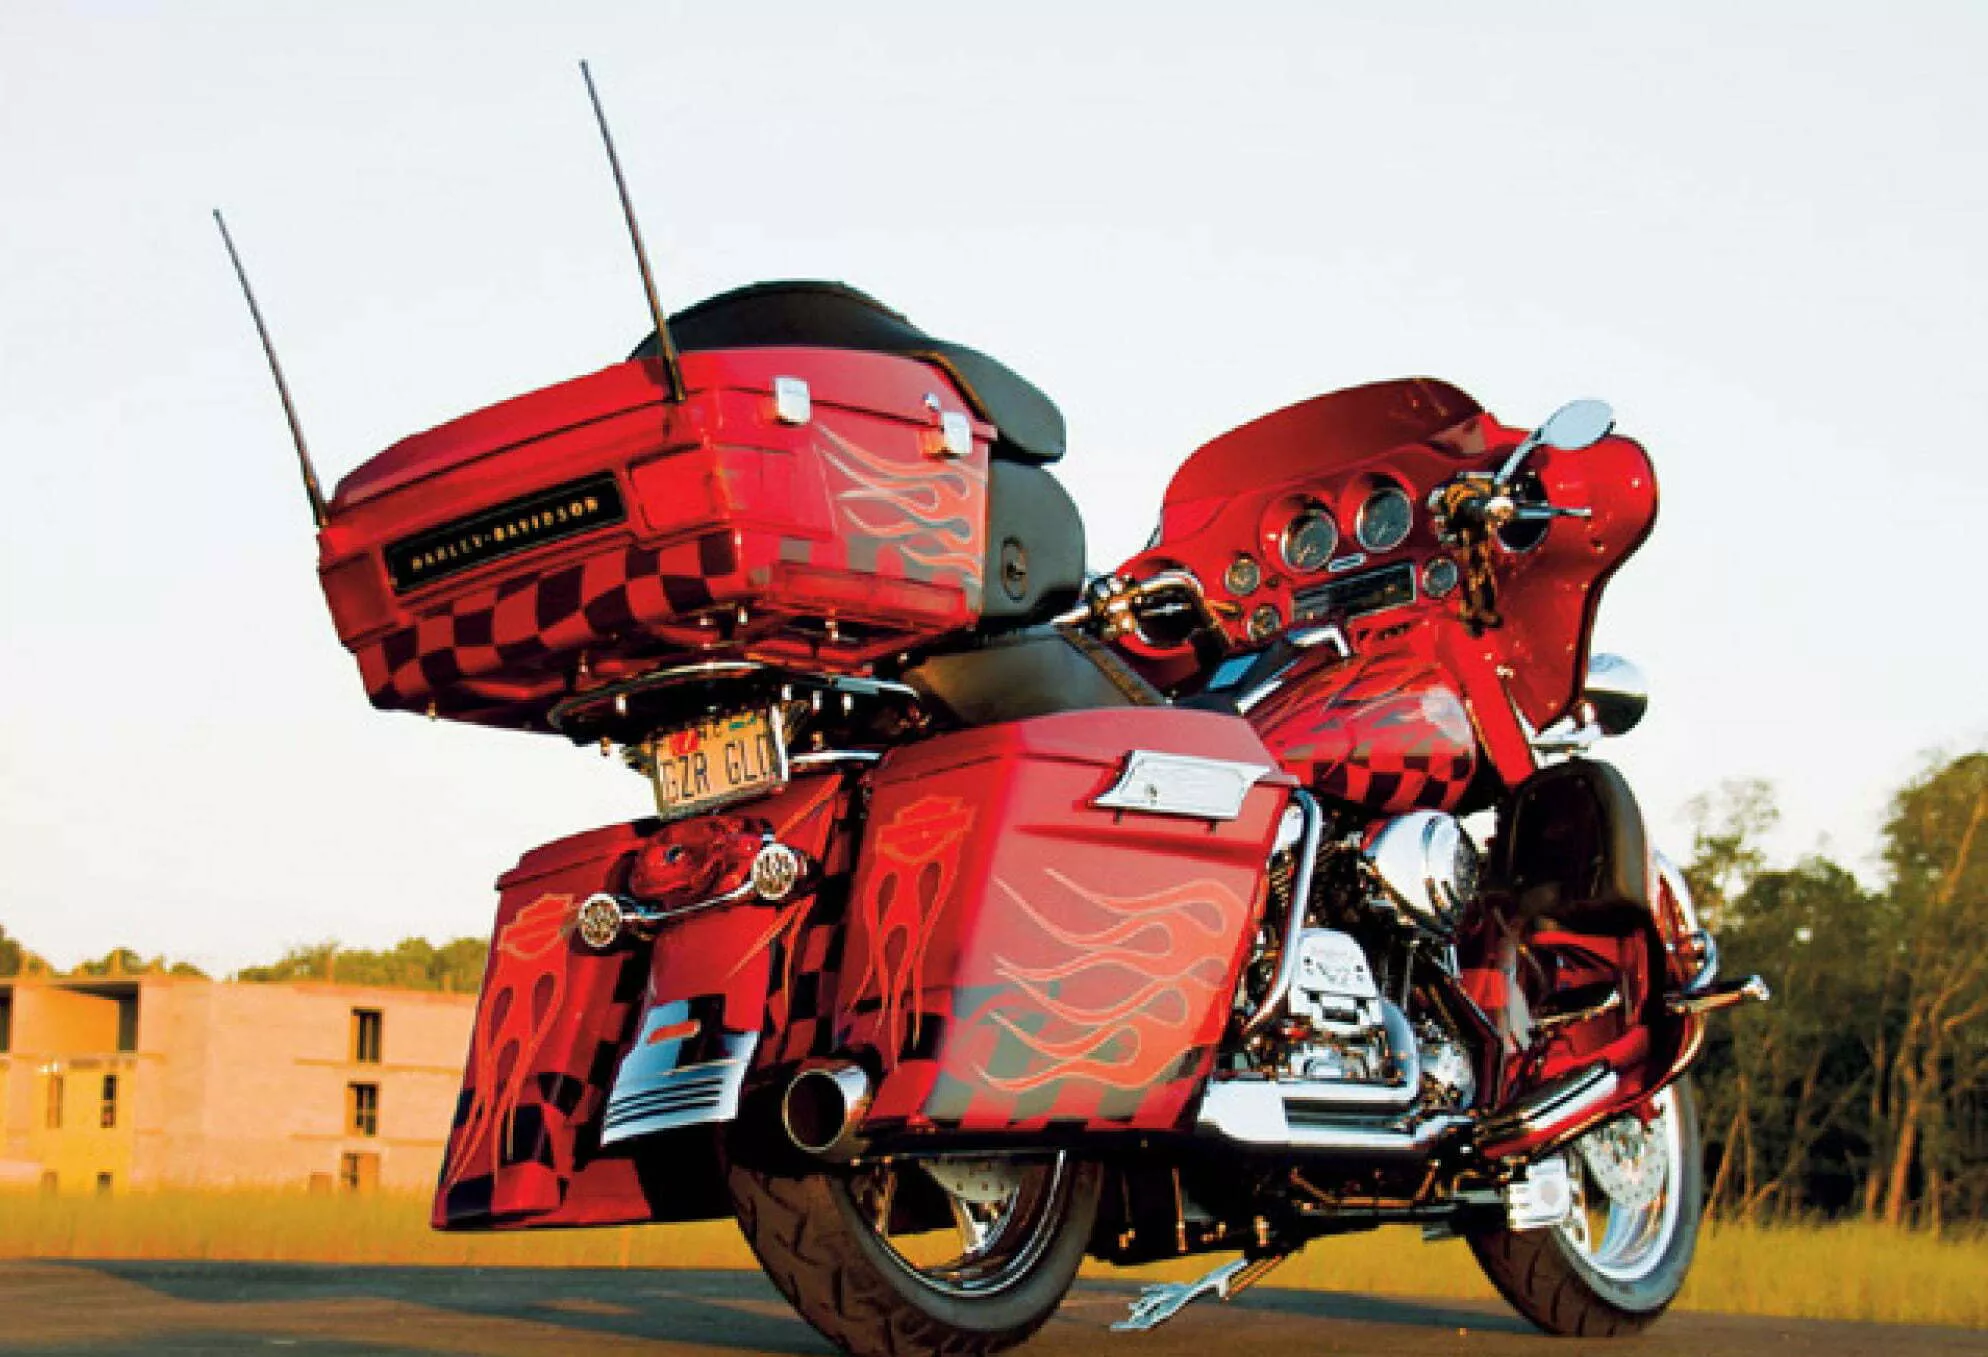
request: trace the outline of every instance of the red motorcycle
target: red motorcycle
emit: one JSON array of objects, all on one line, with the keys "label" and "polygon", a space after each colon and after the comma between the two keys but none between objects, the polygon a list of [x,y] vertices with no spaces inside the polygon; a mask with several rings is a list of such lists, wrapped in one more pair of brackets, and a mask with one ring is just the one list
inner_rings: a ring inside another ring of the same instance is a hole
[{"label": "red motorcycle", "polygon": [[1657,496],[1650,461],[1597,401],[1574,402],[1531,433],[1502,425],[1451,385],[1408,379],[1325,395],[1264,417],[1201,448],[1174,475],[1152,544],[1110,576],[1086,577],[1082,521],[1048,468],[1065,450],[1056,407],[1009,369],[837,284],[762,284],[676,314],[629,360],[403,440],[322,496],[305,458],[328,604],[375,706],[601,745],[652,783],[656,814],[534,848],[500,882],[498,922],[433,1217],[438,1229],[509,1229],[735,1217],[774,1283],[828,1339],[855,1353],[991,1352],[1024,1340],[1054,1312],[1085,1255],[1130,1264],[1194,1253],[1240,1253],[1196,1284],[1149,1287],[1119,1328],[1151,1328],[1200,1295],[1234,1296],[1314,1237],[1400,1221],[1467,1238],[1497,1288],[1548,1331],[1615,1334],[1649,1324],[1683,1285],[1701,1209],[1700,1129],[1685,1074],[1711,1011],[1767,993],[1759,978],[1724,985],[1680,874],[1650,847],[1629,786],[1586,748],[1635,724],[1646,702],[1635,667],[1588,650],[1603,585],[1652,530]]}]

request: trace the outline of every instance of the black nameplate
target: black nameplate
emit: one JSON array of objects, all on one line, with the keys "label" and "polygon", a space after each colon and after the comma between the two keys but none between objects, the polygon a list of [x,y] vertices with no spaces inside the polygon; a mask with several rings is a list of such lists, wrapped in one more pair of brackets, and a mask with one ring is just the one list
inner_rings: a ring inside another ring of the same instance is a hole
[{"label": "black nameplate", "polygon": [[626,509],[612,473],[602,473],[524,496],[392,543],[383,553],[395,593],[404,593],[530,548],[626,520]]}]

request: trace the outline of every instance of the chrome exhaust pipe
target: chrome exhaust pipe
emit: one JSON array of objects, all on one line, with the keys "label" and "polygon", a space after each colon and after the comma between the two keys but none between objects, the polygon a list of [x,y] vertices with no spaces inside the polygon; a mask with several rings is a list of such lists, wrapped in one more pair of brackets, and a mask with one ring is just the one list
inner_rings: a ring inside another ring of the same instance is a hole
[{"label": "chrome exhaust pipe", "polygon": [[1426,1158],[1442,1141],[1469,1126],[1469,1118],[1449,1113],[1423,1118],[1405,1118],[1391,1126],[1348,1124],[1345,1118],[1356,1109],[1318,1097],[1319,1088],[1304,1089],[1299,1082],[1240,1078],[1213,1081],[1205,1092],[1198,1119],[1199,1131],[1242,1144],[1263,1147],[1286,1147],[1309,1152],[1392,1158]]},{"label": "chrome exhaust pipe", "polygon": [[809,1154],[832,1159],[852,1158],[865,1147],[857,1132],[870,1104],[873,1086],[865,1070],[851,1062],[830,1062],[804,1067],[788,1085],[781,1102],[782,1125],[793,1144]]},{"label": "chrome exhaust pipe", "polygon": [[1556,1150],[1593,1127],[1601,1119],[1596,1110],[1605,1107],[1617,1094],[1621,1081],[1614,1070],[1599,1063],[1544,1088],[1522,1103],[1483,1119],[1478,1126],[1474,1139],[1478,1151],[1486,1156],[1516,1140],[1547,1138],[1529,1152],[1528,1158],[1539,1158]]}]

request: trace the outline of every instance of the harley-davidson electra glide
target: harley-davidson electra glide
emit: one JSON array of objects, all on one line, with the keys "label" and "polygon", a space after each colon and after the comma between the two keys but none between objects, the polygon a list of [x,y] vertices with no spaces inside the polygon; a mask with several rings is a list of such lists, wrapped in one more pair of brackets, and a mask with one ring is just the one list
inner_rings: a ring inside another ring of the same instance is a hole
[{"label": "harley-davidson electra glide", "polygon": [[750,286],[673,315],[631,359],[407,438],[347,476],[327,503],[304,457],[329,607],[375,706],[617,748],[654,787],[656,814],[533,848],[507,875],[432,1221],[450,1231],[735,1218],[770,1278],[816,1330],[855,1354],[994,1352],[1024,1340],[1054,1312],[1086,1254],[1117,1263],[1239,1252],[1196,1284],[1149,1287],[1117,1328],[1149,1329],[1200,1296],[1232,1297],[1315,1237],[1404,1221],[1467,1240],[1495,1287],[1552,1333],[1617,1334],[1648,1325],[1678,1293],[1693,1254],[1702,1197],[1700,1126],[1686,1074],[1711,1011],[1767,994],[1758,977],[1724,984],[1680,873],[1652,848],[1625,779],[1586,750],[1637,723],[1646,699],[1635,666],[1588,650],[1603,585],[1652,530],[1658,495],[1650,461],[1598,401],[1573,402],[1531,432],[1503,425],[1457,388],[1429,379],[1386,382],[1308,399],[1213,440],[1174,473],[1152,544],[1109,576],[1087,577],[1081,519],[1049,469],[1065,452],[1057,409],[1011,370],[837,284]]}]

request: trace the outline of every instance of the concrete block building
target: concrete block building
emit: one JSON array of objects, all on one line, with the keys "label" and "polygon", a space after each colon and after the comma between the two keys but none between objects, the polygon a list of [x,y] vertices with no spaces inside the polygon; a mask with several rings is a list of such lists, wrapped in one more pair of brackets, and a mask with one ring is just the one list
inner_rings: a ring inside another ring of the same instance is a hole
[{"label": "concrete block building", "polygon": [[68,1193],[111,1192],[159,1186],[425,1190],[433,1185],[452,1116],[473,1019],[474,996],[303,982],[267,984],[148,975],[105,978],[28,977],[0,982],[0,1186]]}]

